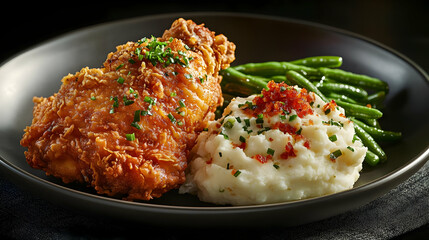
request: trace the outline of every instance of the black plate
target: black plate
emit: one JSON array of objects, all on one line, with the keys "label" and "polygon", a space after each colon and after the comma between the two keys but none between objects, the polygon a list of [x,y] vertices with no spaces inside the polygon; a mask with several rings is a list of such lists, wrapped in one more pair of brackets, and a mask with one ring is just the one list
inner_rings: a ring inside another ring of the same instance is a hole
[{"label": "black plate", "polygon": [[[427,160],[429,153],[429,78],[416,64],[400,54],[378,43],[358,35],[322,25],[295,20],[243,14],[215,13],[185,13],[145,17],[98,25],[67,34],[25,51],[3,64],[0,69],[0,102],[3,103],[0,121],[0,171],[20,186],[55,203],[84,212],[121,219],[148,222],[165,226],[181,225],[196,226],[227,225],[231,226],[248,225],[296,225],[326,218],[365,204],[390,190],[416,172]],[[215,206],[198,201],[196,197],[178,194],[175,190],[158,199],[148,202],[130,202],[97,195],[91,190],[77,185],[66,185],[54,178],[48,177],[41,171],[30,168],[25,161],[24,148],[19,145],[25,126],[30,125],[32,117],[32,96],[49,96],[58,91],[63,76],[78,71],[83,67],[100,67],[109,52],[114,51],[116,45],[153,35],[160,36],[177,17],[191,18],[198,23],[204,23],[213,31],[224,34],[237,45],[235,64],[276,60],[288,60],[317,55],[338,55],[344,58],[343,69],[380,78],[388,82],[390,89],[381,123],[383,128],[403,132],[403,139],[398,143],[383,146],[389,158],[387,162],[374,168],[366,166],[354,188],[337,194],[294,202],[254,206],[234,207]]]}]

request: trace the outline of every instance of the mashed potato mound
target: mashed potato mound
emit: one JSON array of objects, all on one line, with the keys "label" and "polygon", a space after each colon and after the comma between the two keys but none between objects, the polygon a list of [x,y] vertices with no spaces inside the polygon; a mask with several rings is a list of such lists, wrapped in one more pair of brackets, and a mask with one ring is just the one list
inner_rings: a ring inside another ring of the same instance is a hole
[{"label": "mashed potato mound", "polygon": [[333,101],[326,103],[313,93],[297,87],[269,82],[269,90],[263,90],[261,95],[253,95],[247,98],[234,98],[227,107],[221,120],[210,122],[208,129],[200,135],[193,150],[193,157],[189,164],[186,183],[181,186],[179,192],[197,194],[200,200],[217,204],[246,205],[291,201],[330,194],[352,188],[358,178],[367,149],[358,141],[353,141],[354,131],[353,123],[345,117],[344,110]]}]

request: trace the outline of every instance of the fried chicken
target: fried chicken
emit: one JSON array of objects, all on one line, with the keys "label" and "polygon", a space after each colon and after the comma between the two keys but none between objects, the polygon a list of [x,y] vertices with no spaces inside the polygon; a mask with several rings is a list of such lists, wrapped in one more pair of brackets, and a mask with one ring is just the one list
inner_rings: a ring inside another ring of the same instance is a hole
[{"label": "fried chicken", "polygon": [[29,148],[25,153],[28,164],[35,168],[44,170],[46,174],[61,178],[63,182],[68,183],[77,181],[93,187],[98,193],[130,200],[149,200],[181,185],[185,179],[184,171],[187,165],[187,158],[197,136],[207,125],[208,121],[214,119],[214,111],[223,101],[218,70],[227,68],[234,59],[235,45],[222,34],[216,35],[202,24],[198,25],[190,20],[179,19],[174,21],[170,29],[165,31],[161,38],[144,38],[136,42],[131,42],[118,46],[116,52],[108,54],[102,68],[84,68],[75,74],[64,77],[59,92],[47,98],[34,96],[33,120],[31,126],[27,126],[20,145]]}]

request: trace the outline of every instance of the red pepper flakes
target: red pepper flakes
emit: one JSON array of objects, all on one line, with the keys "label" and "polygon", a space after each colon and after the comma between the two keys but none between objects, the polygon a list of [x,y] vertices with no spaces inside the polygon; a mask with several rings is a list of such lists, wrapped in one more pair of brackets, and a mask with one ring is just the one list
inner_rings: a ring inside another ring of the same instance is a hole
[{"label": "red pepper flakes", "polygon": [[254,159],[258,161],[263,164],[269,161],[270,160],[272,160],[272,156],[270,155],[264,156],[260,154],[256,154],[256,155],[252,157]]},{"label": "red pepper flakes", "polygon": [[261,113],[268,116],[273,116],[278,114],[283,113],[283,111],[291,112],[292,109],[296,111],[297,115],[301,118],[308,114],[312,114],[313,112],[310,102],[314,102],[314,93],[308,93],[306,89],[303,88],[299,91],[285,83],[276,83],[273,81],[271,81],[267,84],[268,90],[264,89],[262,90],[261,95],[256,96],[253,101],[254,108],[249,108],[245,109],[245,112],[256,117]]},{"label": "red pepper flakes", "polygon": [[294,157],[296,156],[293,146],[289,141],[288,143],[285,147],[285,152],[284,152],[279,156],[283,159],[288,159],[290,157]]}]

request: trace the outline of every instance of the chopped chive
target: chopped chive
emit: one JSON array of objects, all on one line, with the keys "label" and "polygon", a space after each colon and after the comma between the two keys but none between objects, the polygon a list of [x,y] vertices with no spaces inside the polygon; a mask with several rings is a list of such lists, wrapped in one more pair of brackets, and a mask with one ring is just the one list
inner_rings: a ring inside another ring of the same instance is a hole
[{"label": "chopped chive", "polygon": [[347,146],[347,150],[348,149],[353,152],[354,152],[354,148],[353,148],[349,146]]},{"label": "chopped chive", "polygon": [[135,60],[131,58],[129,58],[128,61],[129,63],[134,64],[135,62]]},{"label": "chopped chive", "polygon": [[111,99],[109,99],[114,101],[113,106],[115,108],[119,107],[119,104],[118,97],[111,97]]},{"label": "chopped chive", "polygon": [[234,125],[235,119],[233,118],[229,118],[224,124],[223,126],[226,128],[231,129]]},{"label": "chopped chive", "polygon": [[325,115],[328,115],[331,111],[331,109],[329,107],[326,111],[325,109],[325,113],[324,111]]},{"label": "chopped chive", "polygon": [[277,169],[281,168],[280,167],[279,165],[275,164],[273,164],[273,167]]},{"label": "chopped chive", "polygon": [[337,141],[337,136],[335,135],[333,135],[329,137],[329,139],[332,143],[333,142]]},{"label": "chopped chive", "polygon": [[270,148],[267,149],[267,154],[271,155],[272,157],[274,154],[275,152],[276,151]]},{"label": "chopped chive", "polygon": [[246,139],[242,136],[239,137],[240,142],[245,143],[246,141]]},{"label": "chopped chive", "polygon": [[259,114],[257,117],[256,122],[258,124],[263,124],[264,122],[263,117],[265,116],[263,114]]},{"label": "chopped chive", "polygon": [[91,96],[90,99],[94,101],[96,100],[96,97],[95,96]]},{"label": "chopped chive", "polygon": [[250,119],[244,119],[245,125],[246,127],[250,127]]},{"label": "chopped chive", "polygon": [[132,121],[131,126],[136,128],[140,130],[141,128],[139,124],[137,123],[139,122],[133,122]]},{"label": "chopped chive", "polygon": [[130,133],[132,134],[126,134],[126,139],[129,141],[134,141],[135,139],[135,133]]},{"label": "chopped chive", "polygon": [[236,170],[234,174],[233,175],[234,177],[238,177],[241,173],[241,171],[240,170]]},{"label": "chopped chive", "polygon": [[123,84],[125,80],[124,78],[120,77],[116,80],[116,81],[121,84]]},{"label": "chopped chive", "polygon": [[182,108],[186,107],[185,102],[184,104],[183,100],[179,100],[179,106]]},{"label": "chopped chive", "polygon": [[143,110],[136,110],[134,114],[134,121],[132,122],[140,122],[141,118],[140,120],[141,111]]},{"label": "chopped chive", "polygon": [[167,115],[171,122],[174,123],[176,122],[176,120],[174,116],[170,113]]},{"label": "chopped chive", "polygon": [[190,79],[192,79],[192,75],[190,74],[184,74],[185,78]]},{"label": "chopped chive", "polygon": [[334,160],[341,156],[342,154],[341,150],[337,149],[339,150],[337,150],[333,152],[329,155],[330,159]]},{"label": "chopped chive", "polygon": [[300,127],[300,129],[295,132],[297,133],[295,134],[300,135],[302,131],[302,127]]},{"label": "chopped chive", "polygon": [[222,156],[222,152],[220,152],[218,153],[221,158]]},{"label": "chopped chive", "polygon": [[237,122],[240,123],[241,123],[241,118],[240,117],[236,117]]},{"label": "chopped chive", "polygon": [[120,64],[120,65],[116,67],[116,70],[118,70],[124,66],[124,63]]},{"label": "chopped chive", "polygon": [[126,106],[130,105],[134,103],[134,101],[129,99],[125,96],[123,96],[123,101],[125,106]]},{"label": "chopped chive", "polygon": [[155,100],[152,98],[148,96],[145,96],[144,101],[145,102],[149,103],[150,105],[154,105],[155,104]]},{"label": "chopped chive", "polygon": [[295,120],[297,117],[297,116],[295,113],[293,116],[292,114],[289,118],[289,120],[290,122]]},{"label": "chopped chive", "polygon": [[230,163],[227,163],[226,168],[228,171],[230,167]]},{"label": "chopped chive", "polygon": [[225,138],[224,139],[228,140],[229,138],[229,136],[222,132],[218,134],[221,135]]},{"label": "chopped chive", "polygon": [[170,95],[170,97],[174,97],[178,95],[174,92],[171,92]]},{"label": "chopped chive", "polygon": [[204,128],[203,131],[208,131],[208,128]]}]

